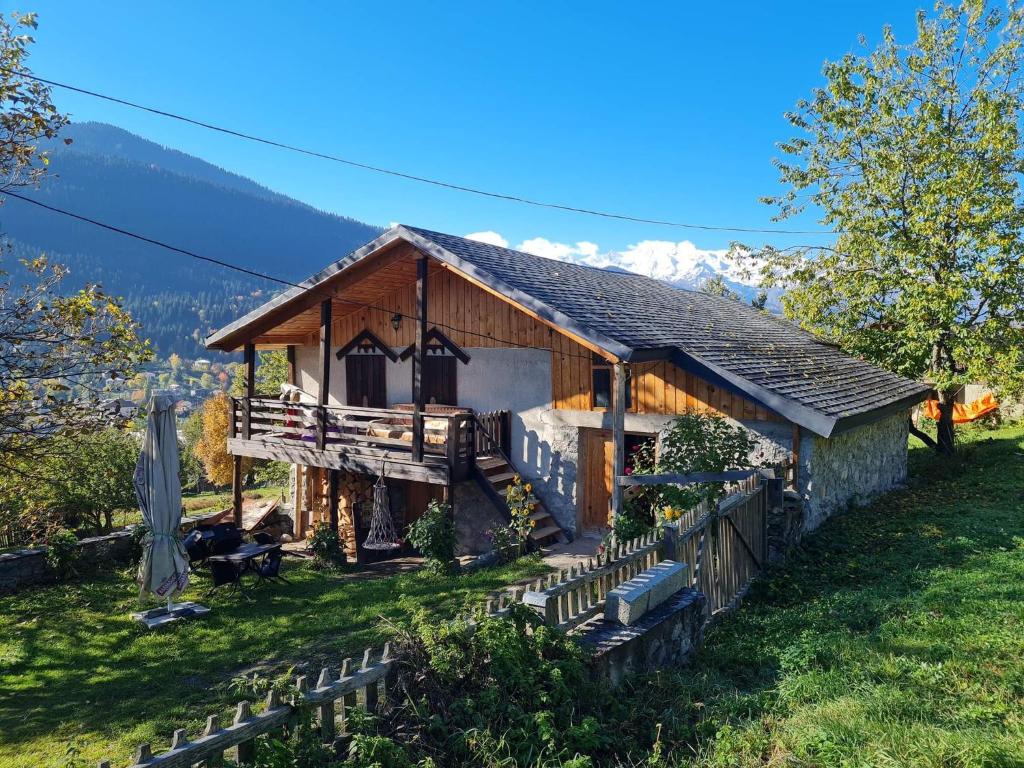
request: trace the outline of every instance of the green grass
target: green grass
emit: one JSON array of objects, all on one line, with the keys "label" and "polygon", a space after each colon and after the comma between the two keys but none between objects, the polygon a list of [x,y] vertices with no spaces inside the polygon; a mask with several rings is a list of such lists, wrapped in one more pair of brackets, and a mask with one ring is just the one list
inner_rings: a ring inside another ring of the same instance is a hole
[{"label": "green grass", "polygon": [[670,764],[840,766],[1024,766],[1024,430],[1018,427],[993,431],[965,430],[963,456],[943,461],[922,447],[912,447],[910,487],[827,522],[794,559],[754,589],[741,611],[714,627],[690,669],[637,684],[635,701],[658,701],[651,719],[663,722],[662,739]]},{"label": "green grass", "polygon": [[[292,664],[304,665],[315,676],[323,663],[337,666],[345,656],[361,656],[364,647],[382,645],[381,616],[401,624],[416,607],[449,616],[486,592],[545,570],[535,559],[524,559],[519,563],[458,578],[437,579],[418,572],[374,580],[356,580],[353,575],[321,573],[290,559],[285,563],[291,583],[259,589],[257,602],[247,603],[229,596],[201,600],[213,609],[210,617],[150,633],[138,627],[127,615],[138,607],[137,591],[129,573],[106,573],[77,583],[34,589],[0,600],[0,766],[58,766],[69,743],[74,742],[85,765],[104,757],[124,766],[140,742],[166,747],[174,728],[185,727],[195,734],[210,713],[226,713],[233,700],[228,688],[231,677],[259,667],[271,674],[283,673]],[[202,597],[194,588],[185,597]]]}]

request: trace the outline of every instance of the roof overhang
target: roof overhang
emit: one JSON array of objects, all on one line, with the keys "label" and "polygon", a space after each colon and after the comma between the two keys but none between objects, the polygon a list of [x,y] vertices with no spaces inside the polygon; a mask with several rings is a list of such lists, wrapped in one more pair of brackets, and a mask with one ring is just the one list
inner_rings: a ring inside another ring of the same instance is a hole
[{"label": "roof overhang", "polygon": [[679,349],[674,349],[670,358],[675,365],[711,382],[740,394],[773,411],[789,421],[825,438],[833,437],[840,433],[909,409],[924,399],[928,390],[925,385],[918,392],[887,404],[845,417],[835,417],[809,407],[789,398],[784,397],[697,356]]}]

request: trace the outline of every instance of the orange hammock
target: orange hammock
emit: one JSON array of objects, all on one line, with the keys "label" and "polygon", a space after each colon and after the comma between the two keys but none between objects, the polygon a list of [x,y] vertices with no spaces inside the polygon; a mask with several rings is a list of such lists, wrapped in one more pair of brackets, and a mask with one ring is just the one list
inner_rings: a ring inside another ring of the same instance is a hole
[{"label": "orange hammock", "polygon": [[[986,393],[982,397],[967,404],[955,403],[953,411],[953,422],[957,424],[971,422],[983,417],[997,410],[1000,405],[991,393]],[[932,399],[925,402],[923,412],[924,416],[932,420],[938,421],[940,417],[939,405],[937,400]]]}]

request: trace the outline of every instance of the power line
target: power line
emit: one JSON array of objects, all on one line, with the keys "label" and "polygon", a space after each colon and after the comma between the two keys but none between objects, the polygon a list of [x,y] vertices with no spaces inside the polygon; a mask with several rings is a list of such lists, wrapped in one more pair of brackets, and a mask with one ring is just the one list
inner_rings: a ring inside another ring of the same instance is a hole
[{"label": "power line", "polygon": [[[219,259],[202,255],[98,220],[57,207],[5,189],[1,194],[26,202],[57,214],[61,215],[198,260],[286,286],[310,292],[327,299],[336,299],[355,307],[382,312],[392,316],[397,315],[417,323],[420,318],[377,305],[352,301],[319,289],[314,286],[303,285],[286,279],[253,270]],[[441,323],[430,321],[437,327],[471,336],[488,339],[514,347],[526,349],[535,349],[528,345],[478,332]],[[561,356],[592,359],[592,355],[585,355],[568,352],[558,352]]]},{"label": "power line", "polygon": [[532,199],[517,195],[495,192],[421,176],[393,169],[377,166],[328,153],[298,146],[217,125],[161,109],[5,67],[0,67],[0,71],[41,83],[143,111],[242,139],[293,152],[411,181],[482,196],[539,207],[586,215],[645,224],[695,230],[757,234],[820,235],[834,235],[838,233],[824,230],[777,229],[722,226],[680,222],[636,216]]}]

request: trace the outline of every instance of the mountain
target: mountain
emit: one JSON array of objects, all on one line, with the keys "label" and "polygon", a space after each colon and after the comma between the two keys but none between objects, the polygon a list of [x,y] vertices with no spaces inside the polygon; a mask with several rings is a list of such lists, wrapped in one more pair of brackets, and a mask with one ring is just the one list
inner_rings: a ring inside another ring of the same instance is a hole
[{"label": "mountain", "polygon": [[[621,251],[602,252],[598,244],[587,241],[572,243],[554,242],[542,237],[526,239],[512,247],[536,255],[612,270],[630,272],[661,280],[682,288],[698,290],[711,278],[720,277],[725,286],[745,301],[753,300],[761,290],[756,274],[747,275],[742,267],[729,257],[729,250],[711,250],[699,248],[689,241],[644,240]],[[510,247],[509,241],[495,230],[469,233],[466,237],[502,247]],[[780,311],[781,290],[769,288],[767,306],[770,311]]]},{"label": "mountain", "polygon": [[[297,282],[380,233],[380,228],[313,208],[190,155],[161,146],[116,127],[98,122],[70,125],[50,147],[50,170],[39,189],[23,193],[43,202],[210,257]],[[205,263],[9,198],[0,209],[0,230],[11,244],[0,265],[17,277],[18,259],[43,253],[70,268],[68,287],[98,281],[109,293],[121,296],[162,358],[174,351],[188,359],[202,355],[201,341],[209,332],[261,303],[283,286]]]}]

